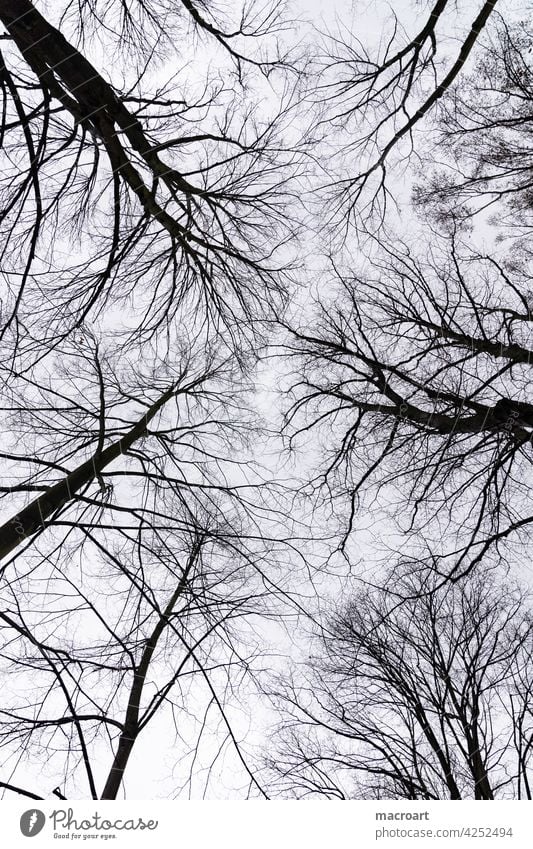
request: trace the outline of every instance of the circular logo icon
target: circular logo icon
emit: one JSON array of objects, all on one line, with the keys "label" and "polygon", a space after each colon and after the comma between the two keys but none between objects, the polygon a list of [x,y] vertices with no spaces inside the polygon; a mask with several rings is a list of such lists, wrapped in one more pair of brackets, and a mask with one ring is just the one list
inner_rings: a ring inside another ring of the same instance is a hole
[{"label": "circular logo icon", "polygon": [[33,837],[40,833],[44,826],[46,821],[45,815],[41,810],[35,809],[30,809],[23,813],[20,819],[20,829],[23,835],[27,837]]}]

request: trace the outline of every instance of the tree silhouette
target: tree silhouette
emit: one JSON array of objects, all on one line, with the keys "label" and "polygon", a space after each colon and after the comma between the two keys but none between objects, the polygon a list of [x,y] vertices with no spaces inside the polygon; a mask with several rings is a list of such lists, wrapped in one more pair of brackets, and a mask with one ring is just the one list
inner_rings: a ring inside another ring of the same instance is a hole
[{"label": "tree silhouette", "polygon": [[357,592],[339,612],[331,614],[318,636],[318,651],[308,664],[307,678],[297,673],[291,683],[281,683],[277,695],[283,714],[279,752],[270,763],[275,787],[300,798],[324,795],[328,798],[458,799],[531,798],[532,701],[531,678],[532,631],[530,610],[521,592],[501,584],[497,571],[441,588],[418,567],[392,571],[382,587]]},{"label": "tree silhouette", "polygon": [[[288,212],[297,149],[282,144],[280,135],[291,113],[291,89],[282,87],[277,109],[261,111],[239,90],[230,91],[214,76],[193,87],[185,70],[164,83],[152,81],[148,65],[163,59],[168,35],[163,39],[162,31],[171,24],[164,3],[149,15],[142,4],[111,4],[121,19],[118,38],[113,38],[113,28],[104,27],[119,58],[130,46],[123,36],[124,27],[131,38],[149,18],[153,44],[144,46],[149,56],[123,88],[112,84],[105,74],[27,0],[9,0],[0,11],[0,22],[6,27],[5,55],[2,61],[3,131],[2,223],[11,251],[3,254],[8,287],[3,307],[3,329],[15,351],[23,334],[27,350],[30,335],[33,346],[50,345],[76,328],[113,309],[117,329],[125,302],[134,303],[134,331],[150,335],[173,320],[183,305],[201,328],[226,323],[228,340],[244,317],[258,319],[270,302],[283,300],[288,280],[279,250],[295,230]],[[231,51],[232,39],[205,21],[194,3],[178,4],[176,27],[184,16]],[[269,13],[255,19],[260,33],[268,31]],[[70,257],[68,243],[80,246]],[[80,4],[89,15],[92,4]]]},{"label": "tree silhouette", "polygon": [[[476,3],[474,8],[467,4],[436,0],[420,26],[420,13],[413,20],[406,9],[404,19],[388,6],[383,16],[382,32],[377,42],[369,36],[365,43],[356,31],[340,25],[338,34],[326,38],[317,98],[323,107],[323,122],[338,129],[342,156],[330,184],[339,226],[347,236],[353,225],[364,228],[375,217],[380,224],[385,221],[388,206],[395,203],[394,180],[390,181],[390,173],[398,162],[409,158],[416,148],[415,135],[420,125],[433,114],[440,101],[462,76],[481,36],[494,18],[497,0]],[[451,17],[461,24],[462,31],[458,38],[450,39]]]},{"label": "tree silhouette", "polygon": [[[533,95],[533,69],[531,63],[531,49],[533,34],[528,21],[508,22],[499,15],[491,37],[484,45],[473,72],[461,78],[461,82],[442,100],[437,121],[437,136],[429,169],[430,178],[420,182],[415,194],[417,202],[433,213],[443,223],[452,216],[456,221],[469,220],[485,210],[494,212],[494,224],[504,233],[527,237],[531,227],[531,170],[529,166]],[[521,248],[527,251],[527,238],[523,238]]]},{"label": "tree silhouette", "polygon": [[530,338],[529,278],[521,268],[510,270],[493,258],[476,253],[453,237],[435,241],[425,254],[388,240],[380,245],[361,275],[332,271],[332,296],[319,303],[311,332],[305,325],[291,328],[288,347],[298,363],[293,400],[286,417],[286,428],[294,446],[314,428],[330,435],[317,487],[330,483],[333,496],[350,499],[343,537],[346,544],[362,497],[377,489],[402,521],[403,532],[423,529],[429,535],[428,518],[438,519],[431,552],[436,557],[447,554],[437,538],[447,535],[453,568],[440,564],[447,575],[459,574],[481,560],[487,550],[530,522],[528,478],[532,456],[533,403],[529,377],[533,348]]},{"label": "tree silhouette", "polygon": [[[161,525],[151,534],[145,530],[136,541],[121,540],[104,548],[96,534],[88,533],[83,559],[76,550],[67,565],[53,554],[37,573],[18,573],[4,591],[5,607],[0,616],[3,668],[10,671],[11,683],[0,712],[4,770],[9,770],[8,789],[38,798],[51,796],[115,799],[127,784],[127,769],[139,740],[149,734],[155,718],[165,730],[166,742],[192,783],[195,768],[208,774],[213,765],[213,734],[219,751],[231,748],[247,783],[265,795],[249,767],[233,729],[235,710],[234,687],[244,688],[261,651],[252,620],[273,611],[272,589],[264,586],[261,571],[268,566],[268,557],[251,539],[246,543],[246,531],[205,515],[181,531]],[[32,763],[46,749],[48,767],[39,775]],[[36,616],[35,597],[44,599],[40,616]],[[38,586],[46,581],[46,595]],[[31,691],[26,679],[31,671]]]}]

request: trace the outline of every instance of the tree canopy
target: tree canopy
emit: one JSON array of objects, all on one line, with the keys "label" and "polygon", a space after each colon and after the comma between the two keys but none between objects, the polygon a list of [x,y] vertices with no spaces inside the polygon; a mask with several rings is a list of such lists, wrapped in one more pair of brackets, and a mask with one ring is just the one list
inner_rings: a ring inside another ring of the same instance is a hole
[{"label": "tree canopy", "polygon": [[[358,29],[342,0],[327,21],[276,2],[211,3],[128,0],[5,0],[0,7],[0,367],[1,403],[0,666],[4,697],[0,713],[0,785],[8,796],[116,799],[138,783],[163,782],[165,796],[531,799],[531,609],[528,583],[533,445],[531,227],[532,38],[527,12],[496,0],[378,3],[375,17],[356,1],[363,25]],[[138,757],[149,739],[166,752],[139,774]],[[279,757],[264,758],[265,738]]]}]

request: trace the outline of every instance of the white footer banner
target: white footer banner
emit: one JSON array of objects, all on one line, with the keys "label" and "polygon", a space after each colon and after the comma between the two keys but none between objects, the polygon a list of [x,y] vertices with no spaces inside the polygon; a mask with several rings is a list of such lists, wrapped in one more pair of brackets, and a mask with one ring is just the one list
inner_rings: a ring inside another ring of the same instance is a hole
[{"label": "white footer banner", "polygon": [[33,849],[78,845],[129,849],[135,847],[171,847],[191,849],[252,849],[266,847],[273,849],[354,849],[369,847],[409,847],[420,849],[450,846],[524,849],[533,847],[533,804],[526,801],[401,803],[397,802],[275,801],[168,801],[151,800],[120,802],[47,802],[1,801],[2,845],[9,849],[29,846]]}]

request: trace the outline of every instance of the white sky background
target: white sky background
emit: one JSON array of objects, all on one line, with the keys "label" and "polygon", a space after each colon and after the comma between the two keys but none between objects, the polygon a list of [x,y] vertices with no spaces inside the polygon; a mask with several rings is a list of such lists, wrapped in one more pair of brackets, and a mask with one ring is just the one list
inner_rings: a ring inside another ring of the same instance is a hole
[{"label": "white sky background", "polygon": [[[313,38],[312,27],[334,31],[339,26],[355,33],[365,43],[375,42],[380,38],[388,8],[392,7],[402,23],[417,25],[429,6],[425,3],[414,4],[406,0],[389,4],[381,2],[348,2],[340,0],[325,3],[300,1],[290,5],[291,14],[298,15],[309,23],[298,29],[298,38],[304,42]],[[176,751],[168,745],[169,739],[174,739],[169,714],[161,713],[142,734],[136,745],[126,773],[125,786],[127,799],[174,797],[177,787],[183,780],[183,774],[173,775]],[[251,749],[263,742],[262,732],[272,718],[267,706],[254,693],[251,687],[242,691],[243,704],[240,712],[234,704],[234,728]],[[358,529],[353,542],[354,564],[360,577],[374,578],[376,551],[387,535],[383,523],[376,531],[377,514],[358,517]],[[260,638],[264,640],[266,652],[272,653],[272,666],[283,667],[285,652],[295,658],[307,648],[306,637],[292,639],[281,627],[268,621],[257,625]],[[228,798],[238,797],[246,783],[235,757],[230,750],[217,762],[218,781],[211,779],[209,795]],[[277,373],[269,364],[260,374],[258,404],[265,415],[273,414],[274,423],[278,416]],[[302,275],[313,279],[321,267],[324,246],[320,237],[310,228],[303,242],[307,259]],[[323,594],[336,594],[346,578],[346,564],[339,559],[330,565],[338,568],[337,575],[317,575],[316,582]],[[408,230],[419,227],[419,223],[411,215],[408,202],[409,174],[404,182],[399,172],[397,178],[398,192],[405,198],[399,223]],[[36,761],[33,768],[28,769],[26,784],[30,788],[40,788],[40,764]],[[55,0],[50,0],[41,7],[48,12],[51,20],[58,17],[64,4]],[[258,452],[257,459],[276,472],[275,454],[271,448],[268,454]],[[302,465],[293,470],[284,458],[280,475],[291,475],[307,464],[305,460],[297,461]],[[478,239],[490,242],[493,235],[489,225],[475,233]],[[207,765],[212,759],[211,740],[201,756]],[[113,81],[116,68],[106,57],[105,71]],[[109,770],[109,759],[101,759],[102,776]],[[446,35],[451,35],[456,22],[448,18]],[[194,784],[194,794],[201,795],[201,779]],[[208,62],[210,53],[202,51],[202,61]],[[12,505],[5,505],[6,515],[13,512]],[[182,49],[180,61],[187,61],[187,54]],[[55,786],[51,776],[46,786]],[[479,4],[472,2],[470,7],[475,10]],[[301,585],[304,593],[312,588]],[[305,304],[307,298],[305,294],[300,296]],[[16,783],[23,784],[18,774]],[[318,547],[317,559],[322,555]]]}]

